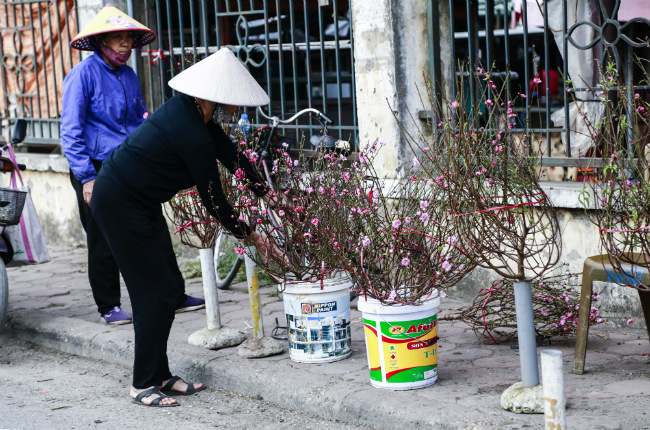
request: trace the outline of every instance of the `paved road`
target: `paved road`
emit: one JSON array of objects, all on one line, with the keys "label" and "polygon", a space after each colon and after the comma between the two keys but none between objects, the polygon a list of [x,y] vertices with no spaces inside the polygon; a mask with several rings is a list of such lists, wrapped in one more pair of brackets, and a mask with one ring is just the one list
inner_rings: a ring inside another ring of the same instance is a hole
[{"label": "paved road", "polygon": [[[286,350],[280,355],[252,360],[239,357],[235,347],[213,351],[189,345],[188,336],[206,326],[205,311],[178,314],[171,333],[168,352],[173,372],[249,398],[258,394],[271,403],[300,412],[292,425],[318,429],[319,425],[302,425],[298,418],[320,423],[313,416],[388,429],[485,430],[543,428],[543,416],[515,414],[501,409],[500,393],[520,379],[518,356],[508,343],[496,345],[483,342],[464,321],[450,319],[464,303],[450,291],[439,309],[439,379],[433,386],[404,393],[370,387],[362,320],[354,300],[351,311],[352,353],[349,358],[332,363],[305,364],[292,361]],[[133,326],[108,327],[99,323],[85,272],[86,252],[83,248],[50,247],[52,262],[42,265],[9,269],[10,287],[8,321],[1,329],[15,338],[61,351],[105,361],[106,370],[118,365],[120,377],[108,381],[73,382],[71,386],[79,388],[79,399],[93,399],[92,405],[116,399],[110,411],[129,411],[145,418],[167,415],[186,418],[200,425],[227,425],[229,415],[211,412],[206,424],[198,417],[182,415],[199,406],[153,411],[129,403],[126,390],[130,382],[128,374],[133,354]],[[591,329],[584,376],[572,374],[575,339],[558,338],[538,349],[559,349],[563,353],[567,404],[567,428],[573,430],[650,429],[650,356],[650,344],[646,330],[635,323],[631,326],[601,325]],[[219,291],[222,324],[253,336],[246,282]],[[269,335],[275,320],[285,321],[284,309],[274,286],[261,288],[263,318]],[[5,373],[5,364],[0,364],[1,399],[22,390],[22,382],[16,371]],[[0,425],[18,409],[31,410],[29,401],[18,404],[0,401]],[[57,369],[58,361],[42,362],[25,360],[31,367],[42,368],[43,374],[32,381],[50,379]],[[71,403],[48,403],[53,417],[79,409],[72,397]],[[200,279],[187,279],[188,294],[201,296],[204,290]],[[264,411],[260,428],[272,428],[277,424],[272,413]],[[126,418],[112,414],[111,428],[130,429],[132,425],[121,425]],[[26,387],[37,394],[47,388],[25,380]],[[109,427],[94,423],[95,417],[89,416],[84,428]],[[131,311],[127,294],[123,289],[123,307]],[[108,380],[113,371],[107,370],[98,375]],[[90,400],[85,400],[83,409],[93,410]],[[100,390],[107,400],[94,400]],[[5,389],[7,377],[16,383]],[[62,372],[50,383],[66,378]],[[205,402],[216,409],[220,402]],[[279,428],[290,427],[286,420]],[[71,406],[51,411],[55,406]],[[201,393],[197,403],[208,393]],[[63,421],[81,427],[80,423]],[[0,348],[0,361],[4,353]]]},{"label": "paved road", "polygon": [[0,336],[0,382],[3,400],[0,404],[0,429],[42,429],[193,429],[270,429],[305,428],[305,422],[309,422],[308,428],[323,430],[366,430],[370,427],[333,422],[304,413],[283,409],[269,403],[258,396],[247,397],[223,390],[209,388],[193,396],[177,398],[183,405],[175,408],[147,408],[129,402],[127,387],[131,372],[125,367],[99,360],[93,360],[13,340]]}]

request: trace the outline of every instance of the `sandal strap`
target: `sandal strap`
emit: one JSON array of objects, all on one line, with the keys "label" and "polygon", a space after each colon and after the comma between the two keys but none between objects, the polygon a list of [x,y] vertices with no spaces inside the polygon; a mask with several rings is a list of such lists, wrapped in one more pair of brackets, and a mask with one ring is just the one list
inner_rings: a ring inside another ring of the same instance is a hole
[{"label": "sandal strap", "polygon": [[192,382],[186,382],[188,386],[188,387],[185,393],[186,395],[190,395],[200,391],[195,388],[195,384]]},{"label": "sandal strap", "polygon": [[173,391],[172,388],[176,382],[180,380],[180,381],[185,382],[178,376],[173,376],[169,381],[160,388],[160,391]]},{"label": "sandal strap", "polygon": [[159,397],[153,400],[152,403],[158,404],[161,398],[169,397],[165,395],[157,388],[155,387],[152,388],[148,389],[138,394],[135,398],[136,401],[141,402],[143,398],[147,397],[154,394],[159,396]]}]

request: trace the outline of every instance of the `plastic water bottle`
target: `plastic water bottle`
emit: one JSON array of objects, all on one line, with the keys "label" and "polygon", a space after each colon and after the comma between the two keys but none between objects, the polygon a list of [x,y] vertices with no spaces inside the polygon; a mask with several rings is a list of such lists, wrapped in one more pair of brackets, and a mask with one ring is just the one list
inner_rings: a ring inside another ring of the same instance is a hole
[{"label": "plastic water bottle", "polygon": [[249,136],[251,126],[249,121],[248,119],[248,115],[244,113],[245,114],[242,114],[240,119],[238,123],[238,127],[241,132],[247,137]]}]

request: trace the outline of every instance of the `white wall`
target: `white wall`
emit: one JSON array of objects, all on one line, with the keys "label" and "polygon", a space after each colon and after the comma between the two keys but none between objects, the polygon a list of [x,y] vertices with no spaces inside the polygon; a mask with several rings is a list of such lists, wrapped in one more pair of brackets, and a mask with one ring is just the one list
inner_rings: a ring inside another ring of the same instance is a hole
[{"label": "white wall", "polygon": [[386,177],[399,177],[402,173],[404,166],[411,166],[412,154],[401,134],[390,107],[396,109],[400,121],[410,126],[410,117],[406,107],[415,115],[417,110],[422,108],[418,88],[424,88],[425,81],[423,74],[428,72],[427,16],[426,12],[427,2],[420,1],[373,0],[353,0],[352,5],[352,15],[354,36],[355,77],[359,131],[361,145],[383,138],[388,144],[380,153],[375,165],[379,174]]}]

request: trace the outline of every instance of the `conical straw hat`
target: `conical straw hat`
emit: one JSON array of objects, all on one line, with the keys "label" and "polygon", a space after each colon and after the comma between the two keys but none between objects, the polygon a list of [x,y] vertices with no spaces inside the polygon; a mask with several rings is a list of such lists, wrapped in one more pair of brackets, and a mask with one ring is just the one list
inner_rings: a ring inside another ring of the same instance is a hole
[{"label": "conical straw hat", "polygon": [[148,44],[155,40],[156,36],[154,32],[123,12],[109,4],[107,4],[79,34],[72,40],[70,44],[73,48],[91,51],[95,50],[94,46],[91,42],[92,37],[99,34],[121,31],[132,31],[134,38],[132,47],[137,48]]},{"label": "conical straw hat", "polygon": [[246,106],[251,107],[264,105],[270,102],[269,96],[250,73],[235,56],[229,48],[224,48],[188,68],[169,81],[169,86],[175,90],[188,95],[218,103],[236,106]]}]

